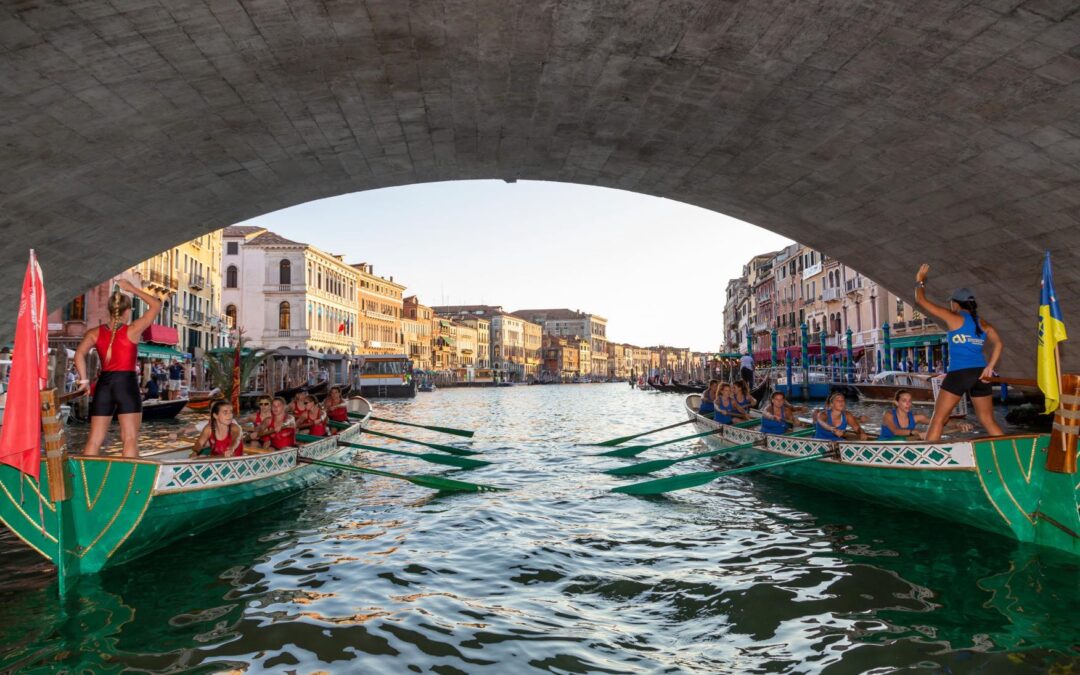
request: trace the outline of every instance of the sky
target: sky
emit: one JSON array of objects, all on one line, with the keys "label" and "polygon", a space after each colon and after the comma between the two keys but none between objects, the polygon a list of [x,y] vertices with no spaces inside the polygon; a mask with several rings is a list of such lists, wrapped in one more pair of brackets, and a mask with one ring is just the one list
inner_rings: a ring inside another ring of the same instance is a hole
[{"label": "sky", "polygon": [[723,341],[722,318],[726,284],[754,254],[780,249],[792,241],[739,220],[680,202],[614,189],[551,182],[486,180],[430,183],[361,192],[315,201],[271,213],[239,224],[261,226],[293,240],[311,244],[329,253],[344,254],[347,263],[371,262],[376,274],[406,285],[406,295],[418,294],[421,304],[499,304],[506,310],[566,307],[607,318],[609,340],[645,346],[664,344],[716,352]]}]

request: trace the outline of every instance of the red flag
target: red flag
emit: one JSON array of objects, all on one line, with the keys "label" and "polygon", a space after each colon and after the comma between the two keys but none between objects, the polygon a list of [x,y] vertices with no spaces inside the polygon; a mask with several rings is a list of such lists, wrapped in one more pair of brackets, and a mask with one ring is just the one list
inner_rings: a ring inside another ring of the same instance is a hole
[{"label": "red flag", "polygon": [[346,322],[341,322],[337,330],[337,332],[341,333],[345,332],[346,328]]},{"label": "red flag", "polygon": [[239,403],[240,398],[241,374],[241,347],[242,341],[238,330],[237,342],[232,371],[232,394],[230,402],[234,411],[234,415],[239,415],[240,408]]},{"label": "red flag", "polygon": [[39,479],[42,429],[39,392],[48,385],[48,357],[46,297],[40,268],[32,249],[24,278],[17,321],[8,392],[4,414],[4,422],[0,430],[0,462],[14,466],[24,473]]}]

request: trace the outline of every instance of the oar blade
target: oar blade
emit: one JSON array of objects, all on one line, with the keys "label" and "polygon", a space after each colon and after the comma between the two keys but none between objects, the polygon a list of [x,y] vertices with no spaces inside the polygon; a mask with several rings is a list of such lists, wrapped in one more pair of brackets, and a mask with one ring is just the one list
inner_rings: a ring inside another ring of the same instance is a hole
[{"label": "oar blade", "polygon": [[681,460],[676,459],[659,459],[635,464],[612,468],[603,472],[612,475],[639,475],[651,473],[671,466]]},{"label": "oar blade", "polygon": [[601,453],[594,454],[593,456],[600,456],[626,458],[633,457],[648,449],[650,446],[640,446],[629,446]]},{"label": "oar blade", "polygon": [[490,465],[490,462],[451,455],[440,455],[432,453],[418,453],[410,455],[420,459],[432,463],[456,467],[464,469],[472,469]]},{"label": "oar blade", "polygon": [[705,471],[625,485],[612,488],[612,492],[637,495],[654,495],[701,486],[717,479],[717,471]]},{"label": "oar blade", "polygon": [[417,485],[441,491],[478,492],[496,492],[507,491],[506,488],[501,488],[485,485],[449,479],[431,475],[416,475],[405,478],[410,482]]}]

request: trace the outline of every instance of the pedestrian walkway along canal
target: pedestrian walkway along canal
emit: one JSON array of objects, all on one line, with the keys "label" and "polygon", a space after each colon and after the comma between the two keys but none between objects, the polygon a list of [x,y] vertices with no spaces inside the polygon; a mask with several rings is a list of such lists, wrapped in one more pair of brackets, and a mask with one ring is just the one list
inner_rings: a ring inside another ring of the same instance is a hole
[{"label": "pedestrian walkway along canal", "polygon": [[[193,671],[518,673],[523,672],[859,672],[905,668],[1000,672],[1043,672],[1056,665],[1076,665],[1076,620],[1080,591],[1076,561],[953,524],[811,491],[759,476],[738,476],[663,498],[636,498],[607,492],[627,480],[599,473],[626,460],[588,456],[598,449],[578,445],[684,420],[681,396],[596,384],[437,391],[410,401],[375,401],[380,416],[478,430],[470,445],[494,465],[459,473],[391,455],[364,453],[355,461],[401,473],[435,473],[513,489],[502,493],[439,495],[404,482],[341,473],[298,498],[82,582],[77,597],[60,607],[49,566],[4,530],[0,545],[0,670],[115,669]],[[697,441],[652,450],[638,460],[672,457],[705,448]],[[149,423],[147,446],[162,444],[178,423]],[[448,437],[412,428],[410,436],[445,443]],[[705,464],[689,462],[659,474],[704,469]],[[657,441],[685,434],[685,426],[656,434]]]}]

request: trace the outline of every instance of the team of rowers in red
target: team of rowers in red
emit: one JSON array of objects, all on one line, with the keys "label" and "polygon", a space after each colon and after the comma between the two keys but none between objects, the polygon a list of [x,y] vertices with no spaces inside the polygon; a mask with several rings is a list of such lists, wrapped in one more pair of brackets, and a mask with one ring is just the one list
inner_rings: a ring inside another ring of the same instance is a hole
[{"label": "team of rowers in red", "polygon": [[305,392],[298,393],[290,405],[281,397],[259,397],[257,410],[239,420],[235,418],[232,405],[225,401],[217,401],[211,407],[211,422],[204,427],[192,444],[192,457],[207,455],[214,457],[243,456],[244,444],[266,450],[276,450],[295,446],[297,432],[315,436],[327,436],[333,433],[330,422],[348,422],[348,409],[339,387],[332,387],[325,401],[321,404],[311,395]]}]

